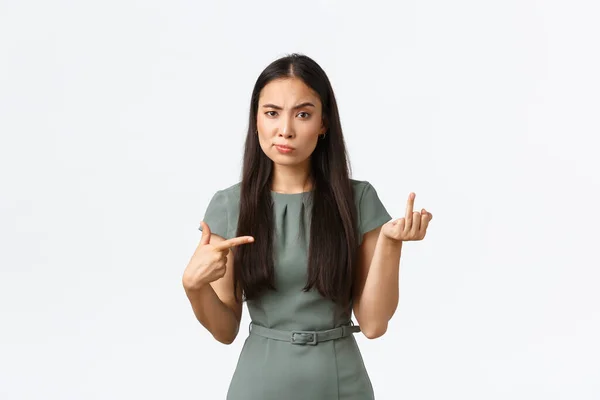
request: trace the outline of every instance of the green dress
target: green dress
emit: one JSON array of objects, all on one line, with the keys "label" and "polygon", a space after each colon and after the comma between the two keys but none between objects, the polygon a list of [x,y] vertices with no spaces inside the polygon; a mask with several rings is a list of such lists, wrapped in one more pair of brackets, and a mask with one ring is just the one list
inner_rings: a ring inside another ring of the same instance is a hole
[{"label": "green dress", "polygon": [[[322,342],[315,345],[298,345],[249,333],[246,339],[230,384],[227,396],[228,400],[364,400],[374,399],[373,389],[354,335]],[[288,194],[272,192],[275,218],[274,259],[277,291],[269,291],[256,300],[247,301],[248,310],[253,324],[284,331],[300,330],[307,331],[318,331],[331,329],[347,324],[351,319],[351,310],[340,310],[329,300],[324,298],[315,290],[308,292],[302,291],[307,278],[307,252],[310,232],[311,192]],[[237,222],[239,214],[240,182],[216,193],[208,205],[204,218],[213,233],[228,239],[236,236]],[[351,179],[358,213],[359,243],[365,233],[382,225],[391,219],[370,182]],[[303,239],[300,235],[300,220],[304,220],[305,234]],[[240,333],[247,332],[240,328]]]}]

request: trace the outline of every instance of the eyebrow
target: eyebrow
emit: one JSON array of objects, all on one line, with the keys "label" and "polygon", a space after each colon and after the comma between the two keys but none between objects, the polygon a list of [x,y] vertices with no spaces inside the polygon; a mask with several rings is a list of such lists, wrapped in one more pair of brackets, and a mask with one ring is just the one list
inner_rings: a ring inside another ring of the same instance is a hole
[{"label": "eyebrow", "polygon": [[[293,107],[294,110],[306,107],[315,107],[315,105],[313,103],[309,102],[304,102]],[[265,104],[261,107],[266,108],[271,108],[279,110],[282,110],[283,108],[279,106],[272,104]]]}]

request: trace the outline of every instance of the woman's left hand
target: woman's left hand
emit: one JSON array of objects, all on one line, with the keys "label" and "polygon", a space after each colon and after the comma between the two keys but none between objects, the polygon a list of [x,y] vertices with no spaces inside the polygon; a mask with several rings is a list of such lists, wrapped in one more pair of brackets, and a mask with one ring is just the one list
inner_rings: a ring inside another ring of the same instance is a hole
[{"label": "woman's left hand", "polygon": [[416,241],[421,240],[425,237],[427,228],[429,223],[433,218],[432,214],[428,212],[423,208],[421,212],[413,211],[415,193],[410,193],[407,203],[406,213],[405,217],[387,222],[387,223],[382,226],[381,233],[386,237],[392,240],[399,241]]}]

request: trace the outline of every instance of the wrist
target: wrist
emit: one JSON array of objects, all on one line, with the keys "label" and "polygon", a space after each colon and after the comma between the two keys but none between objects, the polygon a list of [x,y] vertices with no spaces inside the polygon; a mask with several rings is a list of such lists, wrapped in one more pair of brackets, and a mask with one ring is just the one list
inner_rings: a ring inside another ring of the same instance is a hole
[{"label": "wrist", "polygon": [[389,237],[382,233],[381,233],[379,237],[378,242],[381,242],[383,246],[390,247],[398,248],[402,248],[403,242],[403,240],[394,239]]},{"label": "wrist", "polygon": [[209,285],[209,283],[202,280],[194,281],[187,281],[187,282],[184,280],[183,284],[185,292],[189,295],[196,295],[204,291]]}]

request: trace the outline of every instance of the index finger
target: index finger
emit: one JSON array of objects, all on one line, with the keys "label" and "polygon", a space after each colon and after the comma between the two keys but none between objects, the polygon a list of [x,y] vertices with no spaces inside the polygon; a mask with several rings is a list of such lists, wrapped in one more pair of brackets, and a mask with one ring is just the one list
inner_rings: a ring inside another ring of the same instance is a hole
[{"label": "index finger", "polygon": [[240,236],[242,237],[237,237],[225,240],[221,242],[216,243],[214,246],[217,250],[223,251],[224,250],[228,250],[232,247],[238,246],[243,244],[252,243],[255,239],[251,236]]},{"label": "index finger", "polygon": [[408,202],[407,200],[406,217],[405,215],[406,221],[408,221],[412,220],[413,209],[414,205],[414,200],[416,196],[415,193],[411,192],[409,195]]}]

